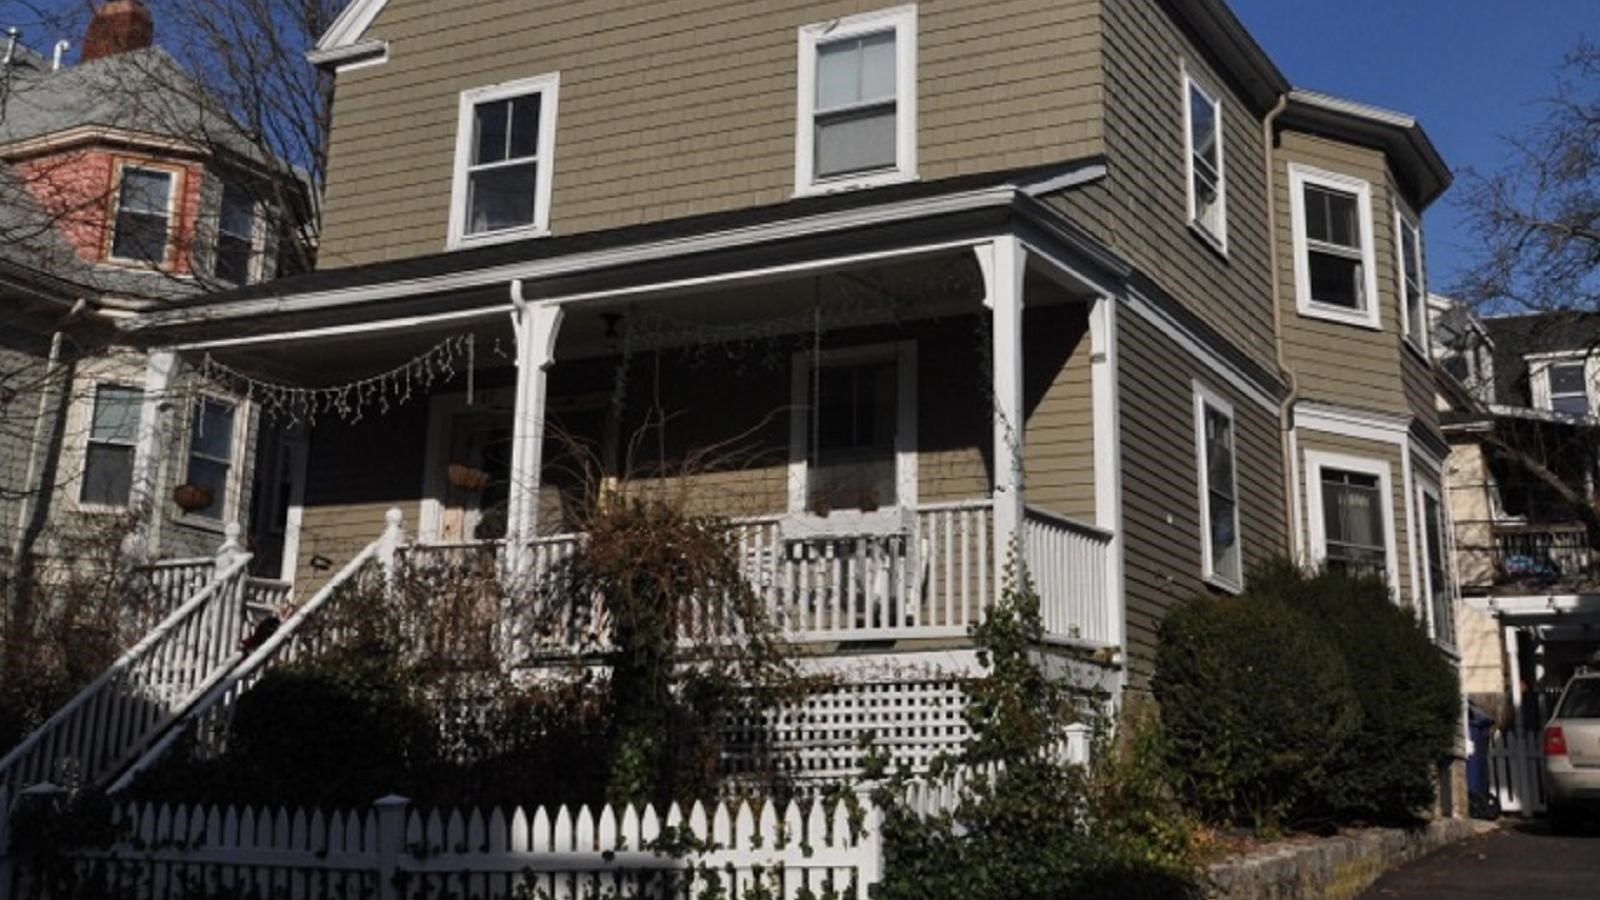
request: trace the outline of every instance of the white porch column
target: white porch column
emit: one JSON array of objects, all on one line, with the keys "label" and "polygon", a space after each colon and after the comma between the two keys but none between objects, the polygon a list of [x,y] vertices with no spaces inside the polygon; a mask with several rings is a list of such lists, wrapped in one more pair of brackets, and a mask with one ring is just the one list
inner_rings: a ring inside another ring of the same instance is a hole
[{"label": "white porch column", "polygon": [[131,477],[130,507],[137,520],[133,551],[148,558],[155,555],[158,541],[160,503],[156,495],[163,447],[167,431],[165,420],[171,408],[169,397],[172,381],[177,365],[177,355],[171,350],[153,350],[148,354],[139,421]]},{"label": "white porch column", "polygon": [[977,248],[977,258],[985,279],[985,304],[992,314],[993,424],[993,446],[994,562],[997,600],[1003,587],[1005,564],[1010,561],[1022,566],[1022,529],[1024,520],[1023,465],[1024,400],[1023,395],[1023,288],[1027,253],[1014,236],[1005,235]]},{"label": "white porch column", "polygon": [[[1095,524],[1113,534],[1105,558],[1105,582],[1112,629],[1109,639],[1114,646],[1122,647],[1125,643],[1123,503],[1122,488],[1118,331],[1118,309],[1115,297],[1101,297],[1094,302],[1089,316],[1095,505]],[[1125,667],[1119,677],[1126,677]]]},{"label": "white porch column", "polygon": [[[524,547],[538,535],[538,495],[541,475],[548,367],[552,364],[556,340],[563,314],[562,307],[554,305],[535,305],[523,300],[520,281],[512,283],[512,297],[518,308],[512,313],[517,345],[517,379],[514,413],[508,506],[507,536],[514,549]],[[518,565],[527,555],[519,551],[512,554],[513,564]]]}]

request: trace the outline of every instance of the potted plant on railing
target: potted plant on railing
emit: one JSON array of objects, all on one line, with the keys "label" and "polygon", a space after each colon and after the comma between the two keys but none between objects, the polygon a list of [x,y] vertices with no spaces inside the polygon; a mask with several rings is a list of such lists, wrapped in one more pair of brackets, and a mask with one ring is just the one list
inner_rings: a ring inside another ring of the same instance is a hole
[{"label": "potted plant on railing", "polygon": [[174,489],[173,496],[174,501],[185,513],[193,513],[211,506],[214,499],[214,495],[211,489],[205,486],[191,483],[186,483],[178,486]]}]

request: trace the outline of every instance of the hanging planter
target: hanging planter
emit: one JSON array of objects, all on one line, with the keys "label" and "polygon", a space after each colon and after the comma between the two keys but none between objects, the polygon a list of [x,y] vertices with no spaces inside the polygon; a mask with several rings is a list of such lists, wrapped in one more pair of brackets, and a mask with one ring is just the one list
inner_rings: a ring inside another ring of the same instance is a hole
[{"label": "hanging planter", "polygon": [[481,491],[488,486],[491,479],[488,472],[463,464],[451,463],[446,470],[449,483],[454,487],[471,492]]},{"label": "hanging planter", "polygon": [[174,489],[173,498],[176,504],[186,512],[193,512],[210,507],[214,499],[214,495],[211,489],[201,485],[191,484],[181,484]]}]

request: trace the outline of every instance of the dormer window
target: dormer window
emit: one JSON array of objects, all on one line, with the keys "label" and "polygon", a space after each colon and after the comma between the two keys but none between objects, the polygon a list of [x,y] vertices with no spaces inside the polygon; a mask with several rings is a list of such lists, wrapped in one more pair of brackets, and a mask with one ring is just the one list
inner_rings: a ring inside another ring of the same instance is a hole
[{"label": "dormer window", "polygon": [[1369,184],[1363,180],[1291,164],[1289,171],[1295,262],[1297,309],[1303,315],[1378,329],[1379,323]]},{"label": "dormer window", "polygon": [[907,6],[802,27],[799,36],[799,95],[797,126],[796,175],[797,193],[815,193],[906,180],[916,177],[916,8]]},{"label": "dormer window", "polygon": [[560,76],[553,74],[465,92],[461,95],[449,243],[453,247],[542,235],[548,231],[557,93]]},{"label": "dormer window", "polygon": [[114,260],[160,266],[167,261],[175,177],[170,171],[128,165],[122,167],[109,255]]},{"label": "dormer window", "polygon": [[1579,360],[1574,362],[1552,363],[1546,369],[1548,383],[1549,409],[1555,412],[1576,416],[1589,416],[1592,408],[1587,388],[1586,362]]},{"label": "dormer window", "polygon": [[254,199],[249,192],[236,185],[229,184],[224,186],[219,208],[217,240],[215,249],[214,274],[220,280],[240,285],[252,282],[255,256],[256,209]]}]

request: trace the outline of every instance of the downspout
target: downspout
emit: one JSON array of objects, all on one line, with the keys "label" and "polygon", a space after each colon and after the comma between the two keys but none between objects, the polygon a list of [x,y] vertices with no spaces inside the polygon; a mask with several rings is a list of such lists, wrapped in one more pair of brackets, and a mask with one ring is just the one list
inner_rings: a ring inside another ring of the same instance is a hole
[{"label": "downspout", "polygon": [[1296,372],[1288,365],[1281,298],[1281,273],[1276,198],[1276,168],[1274,124],[1287,105],[1289,97],[1286,93],[1280,95],[1272,108],[1263,119],[1262,128],[1267,196],[1266,212],[1269,244],[1270,293],[1277,368],[1288,389],[1279,405],[1280,451],[1286,487],[1283,512],[1290,552],[1299,558],[1299,524],[1297,520],[1295,499],[1299,490],[1298,479],[1294,477],[1293,415],[1298,396],[1298,381]]},{"label": "downspout", "polygon": [[[45,424],[48,419],[53,387],[59,365],[66,326],[81,313],[88,303],[80,297],[63,317],[53,332],[44,375],[41,385],[35,423],[31,435],[23,485],[33,485],[39,479],[38,466]],[[32,515],[29,496],[25,495],[20,505],[13,547],[20,549],[23,545]],[[31,497],[33,504],[40,502],[40,496]],[[41,485],[37,491],[42,494],[47,488]]]}]

